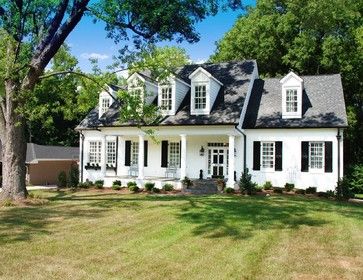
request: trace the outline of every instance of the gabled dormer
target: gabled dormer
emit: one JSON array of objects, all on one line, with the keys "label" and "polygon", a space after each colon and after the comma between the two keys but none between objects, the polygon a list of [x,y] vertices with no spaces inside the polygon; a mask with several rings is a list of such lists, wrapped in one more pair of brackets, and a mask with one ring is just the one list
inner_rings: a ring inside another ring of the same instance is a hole
[{"label": "gabled dormer", "polygon": [[106,112],[116,99],[117,97],[117,91],[113,88],[107,85],[106,84],[107,90],[102,90],[99,95],[99,117],[100,119],[105,112]]},{"label": "gabled dormer", "polygon": [[303,80],[297,75],[291,71],[291,72],[282,79],[280,81],[282,89],[282,118],[302,118],[302,102],[303,84]]},{"label": "gabled dormer", "polygon": [[212,108],[217,96],[220,89],[223,84],[211,74],[202,67],[198,67],[194,72],[189,75],[189,77],[191,80],[191,115],[198,115],[209,114]]},{"label": "gabled dormer", "polygon": [[148,104],[152,103],[156,96],[158,92],[158,87],[156,83],[150,78],[140,73],[136,72],[135,72],[127,79],[127,83],[128,89],[129,94],[133,95],[137,94],[141,95],[141,100],[147,103]]},{"label": "gabled dormer", "polygon": [[190,85],[173,75],[172,75],[165,80],[159,83],[158,88],[158,105],[163,115],[175,115],[175,114],[182,102],[190,87]]}]

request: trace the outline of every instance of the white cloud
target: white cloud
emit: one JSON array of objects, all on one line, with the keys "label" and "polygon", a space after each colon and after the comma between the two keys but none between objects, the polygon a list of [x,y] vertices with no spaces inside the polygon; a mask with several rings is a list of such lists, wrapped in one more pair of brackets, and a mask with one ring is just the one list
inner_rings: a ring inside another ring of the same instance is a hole
[{"label": "white cloud", "polygon": [[109,58],[109,56],[105,54],[95,53],[83,53],[79,56],[81,56],[81,58],[86,59],[93,59],[104,60]]},{"label": "white cloud", "polygon": [[191,63],[196,64],[202,64],[206,62],[208,60],[204,58],[200,58],[195,60]]}]

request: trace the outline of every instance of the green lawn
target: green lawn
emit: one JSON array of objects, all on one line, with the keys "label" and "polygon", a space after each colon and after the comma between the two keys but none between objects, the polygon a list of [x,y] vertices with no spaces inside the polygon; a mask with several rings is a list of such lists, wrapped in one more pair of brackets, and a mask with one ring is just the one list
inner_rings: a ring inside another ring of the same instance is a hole
[{"label": "green lawn", "polygon": [[214,196],[189,196],[133,195],[85,191],[76,193],[62,192],[41,192],[50,202],[41,206],[0,208],[0,279],[195,279],[363,279],[363,206],[311,198],[280,196],[264,197]]}]

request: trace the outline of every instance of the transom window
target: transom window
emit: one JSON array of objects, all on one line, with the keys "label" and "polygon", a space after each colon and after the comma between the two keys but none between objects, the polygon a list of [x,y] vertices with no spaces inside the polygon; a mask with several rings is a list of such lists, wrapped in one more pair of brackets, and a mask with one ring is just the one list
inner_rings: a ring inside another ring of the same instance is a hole
[{"label": "transom window", "polygon": [[297,89],[287,89],[286,92],[286,112],[288,113],[297,112],[298,110],[298,98]]},{"label": "transom window", "polygon": [[163,87],[161,90],[161,106],[162,110],[172,110],[172,88],[170,87]]},{"label": "transom window", "polygon": [[92,164],[100,164],[101,162],[101,141],[90,141],[89,144],[89,162]]},{"label": "transom window", "polygon": [[107,153],[107,157],[106,164],[115,166],[114,165],[116,164],[116,142],[114,141],[107,141],[107,145],[106,147]]},{"label": "transom window", "polygon": [[137,142],[132,142],[131,147],[131,164],[134,165],[138,165],[138,161],[139,147],[139,143]]},{"label": "transom window", "polygon": [[178,142],[170,142],[169,145],[169,167],[175,167],[179,166],[180,158],[180,143]]},{"label": "transom window", "polygon": [[309,156],[310,162],[309,164],[311,169],[323,169],[324,155],[324,142],[310,142],[309,147]]},{"label": "transom window", "polygon": [[194,104],[195,109],[205,109],[206,107],[206,85],[196,85],[195,88],[195,104]]},{"label": "transom window", "polygon": [[101,104],[101,115],[102,115],[109,109],[110,105],[110,99],[108,98],[103,98]]},{"label": "transom window", "polygon": [[274,162],[275,154],[275,143],[273,142],[262,142],[261,145],[261,155],[262,169],[273,169],[275,161]]}]

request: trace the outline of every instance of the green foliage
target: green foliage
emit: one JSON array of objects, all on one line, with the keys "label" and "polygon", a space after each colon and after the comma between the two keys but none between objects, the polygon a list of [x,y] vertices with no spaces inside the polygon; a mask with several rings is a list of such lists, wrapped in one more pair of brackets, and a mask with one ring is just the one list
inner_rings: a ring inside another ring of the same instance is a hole
[{"label": "green foliage", "polygon": [[249,174],[249,170],[245,168],[245,172],[243,172],[241,177],[240,178],[239,185],[241,193],[245,193],[249,195],[251,195],[255,193],[257,184],[251,181],[252,176],[253,175]]},{"label": "green foliage", "polygon": [[171,184],[167,184],[163,185],[162,189],[165,191],[173,191],[174,189],[173,185]]},{"label": "green foliage", "polygon": [[121,186],[122,184],[120,180],[115,180],[114,182],[113,180],[113,185]]},{"label": "green foliage", "polygon": [[91,188],[89,187],[93,185],[92,183],[91,185],[87,182],[82,182],[84,183],[80,182],[78,185],[78,188],[86,189]]},{"label": "green foliage", "polygon": [[155,183],[150,182],[146,182],[144,186],[145,190],[148,191],[152,191],[155,185]]},{"label": "green foliage", "polygon": [[161,190],[159,188],[153,187],[152,190],[152,192],[156,193],[160,193]]},{"label": "green foliage", "polygon": [[104,185],[104,180],[96,180],[94,184],[95,188],[99,189],[103,189]]},{"label": "green foliage", "polygon": [[137,186],[137,183],[134,181],[130,181],[127,183],[127,187],[130,188],[132,186]]},{"label": "green foliage", "polygon": [[117,185],[113,184],[112,187],[113,190],[121,190],[121,186],[119,185]]},{"label": "green foliage", "polygon": [[78,186],[79,182],[79,170],[78,165],[74,164],[73,163],[70,169],[69,176],[69,187],[74,188],[76,188]]},{"label": "green foliage", "polygon": [[235,193],[235,189],[228,187],[226,188],[225,188],[224,192],[228,194]]},{"label": "green foliage", "polygon": [[296,186],[292,183],[285,183],[285,186],[284,187],[287,192],[291,192],[295,187]]},{"label": "green foliage", "polygon": [[305,193],[305,189],[294,189],[295,193],[298,194],[304,195]]},{"label": "green foliage", "polygon": [[315,194],[317,192],[317,188],[315,187],[308,187],[307,189],[306,187],[305,193],[308,194]]},{"label": "green foliage", "polygon": [[138,192],[139,191],[139,187],[136,185],[132,185],[127,188],[132,192]]},{"label": "green foliage", "polygon": [[339,200],[347,200],[354,197],[354,195],[351,190],[348,178],[345,176],[344,175],[343,179],[339,180],[336,187],[335,191],[336,197]]},{"label": "green foliage", "polygon": [[58,184],[57,184],[59,188],[63,188],[67,187],[67,176],[65,171],[61,171],[58,176]]},{"label": "green foliage", "polygon": [[352,192],[358,194],[362,194],[363,192],[363,164],[357,164],[352,167],[347,177],[348,177],[349,183],[349,187]]},{"label": "green foliage", "polygon": [[272,183],[270,182],[272,181],[266,181],[263,186],[264,189],[267,190],[271,190],[273,187]]},{"label": "green foliage", "polygon": [[257,185],[255,187],[255,192],[262,192],[264,188],[263,186]]},{"label": "green foliage", "polygon": [[284,189],[280,187],[273,187],[273,192],[276,193],[282,194]]},{"label": "green foliage", "polygon": [[183,177],[185,178],[181,181],[183,185],[187,187],[187,188],[192,186],[193,184],[193,183],[190,178],[187,177]]}]

